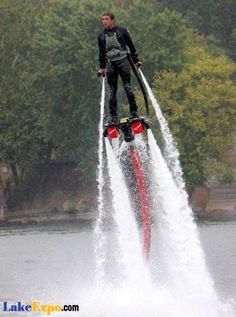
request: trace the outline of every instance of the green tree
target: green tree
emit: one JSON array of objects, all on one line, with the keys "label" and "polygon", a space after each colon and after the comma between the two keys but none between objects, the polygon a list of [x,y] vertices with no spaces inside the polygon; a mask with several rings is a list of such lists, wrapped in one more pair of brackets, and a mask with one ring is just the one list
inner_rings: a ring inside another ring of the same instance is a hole
[{"label": "green tree", "polygon": [[[51,160],[69,158],[77,161],[82,183],[93,183],[97,161],[97,131],[99,111],[100,83],[96,76],[98,61],[97,35],[102,28],[101,15],[108,10],[114,11],[119,25],[127,27],[131,34],[140,56],[144,60],[143,70],[151,82],[156,72],[160,74],[154,82],[155,89],[160,89],[160,96],[176,137],[180,139],[182,157],[189,184],[199,183],[209,175],[214,173],[222,162],[222,170],[226,165],[219,149],[219,143],[223,142],[222,153],[230,145],[229,128],[232,124],[233,114],[232,105],[234,101],[233,83],[230,79],[233,73],[234,65],[225,57],[219,54],[220,50],[215,48],[214,39],[194,46],[194,42],[189,35],[185,21],[180,13],[173,12],[164,5],[162,11],[160,2],[135,0],[126,1],[120,0],[112,1],[92,0],[51,0],[27,1],[2,0],[0,4],[1,33],[0,44],[1,48],[0,53],[1,60],[0,69],[2,77],[0,101],[1,105],[0,118],[0,159],[11,166],[16,186],[31,172],[30,167],[47,167]],[[219,118],[222,114],[224,122],[224,130],[219,134]],[[209,124],[203,124],[206,120],[204,115],[210,118]],[[185,126],[187,133],[182,132]],[[216,156],[213,149],[219,152]],[[231,37],[235,38],[233,31]]]},{"label": "green tree", "polygon": [[183,0],[176,1],[170,0],[160,0],[158,5],[161,5],[163,9],[167,7],[171,10],[175,10],[181,13],[186,19],[188,25],[197,29],[202,33],[206,35],[213,35],[221,42],[217,44],[227,49],[231,57],[235,59],[236,58],[235,51],[235,45],[232,45],[232,38],[234,31],[236,27],[236,2],[233,0],[191,0],[193,1]]},{"label": "green tree", "polygon": [[236,111],[235,107],[236,101],[236,92],[235,85],[231,78],[235,72],[236,68],[235,64],[225,56],[214,56],[209,53],[202,47],[192,43],[192,46],[187,47],[184,54],[185,64],[183,70],[179,73],[172,71],[164,71],[157,75],[154,82],[154,88],[169,123],[178,143],[180,149],[182,162],[188,187],[192,188],[197,185],[201,184],[211,176],[216,175],[221,179],[225,179],[229,180],[230,172],[229,161],[227,155],[227,151],[231,148],[236,128]]},{"label": "green tree", "polygon": [[34,21],[35,21],[36,7],[32,6],[29,1],[24,1],[2,0],[0,6],[1,33],[0,68],[1,77],[0,114],[0,159],[11,166],[12,171],[16,185],[19,185],[21,178],[18,171],[25,166],[29,161],[31,162],[38,158],[41,146],[37,131],[37,117],[38,109],[34,107],[34,104],[29,103],[28,92],[25,86],[24,79],[24,75],[26,71],[30,72],[32,53],[31,45]]},{"label": "green tree", "polygon": [[125,25],[131,33],[140,56],[144,62],[144,68],[146,74],[151,80],[155,72],[165,69],[171,69],[177,71],[181,69],[182,65],[182,53],[185,41],[185,33],[186,29],[184,20],[180,14],[167,9],[162,12],[156,12],[155,7],[150,1],[146,2],[138,0],[133,0],[131,5],[127,8],[117,11],[117,15],[118,23]]},{"label": "green tree", "polygon": [[101,2],[99,7],[97,1],[81,2],[60,0],[62,1],[52,1],[45,5],[45,11],[41,18],[37,20],[36,28],[33,41],[33,47],[35,56],[34,71],[27,78],[29,89],[35,89],[34,101],[42,111],[39,113],[38,123],[41,128],[41,136],[46,143],[51,145],[50,150],[50,158],[58,158],[68,157],[77,161],[83,183],[93,179],[97,160],[96,149],[100,85],[96,76],[97,56],[97,44],[96,35],[99,31],[100,25],[100,10],[104,7]]}]

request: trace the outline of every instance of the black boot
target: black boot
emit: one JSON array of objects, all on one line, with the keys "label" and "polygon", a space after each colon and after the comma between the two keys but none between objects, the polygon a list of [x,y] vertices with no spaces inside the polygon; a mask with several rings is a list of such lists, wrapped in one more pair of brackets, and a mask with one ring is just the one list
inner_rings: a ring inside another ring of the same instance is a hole
[{"label": "black boot", "polygon": [[131,114],[131,119],[138,118],[139,118],[139,115],[137,111],[132,111]]},{"label": "black boot", "polygon": [[117,124],[118,122],[118,116],[116,115],[111,115],[110,122],[113,123]]}]

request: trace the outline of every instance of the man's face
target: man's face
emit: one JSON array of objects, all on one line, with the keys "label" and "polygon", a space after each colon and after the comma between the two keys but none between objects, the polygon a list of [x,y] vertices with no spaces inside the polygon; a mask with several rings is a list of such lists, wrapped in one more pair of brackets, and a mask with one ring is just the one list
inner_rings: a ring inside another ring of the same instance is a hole
[{"label": "man's face", "polygon": [[115,25],[114,19],[113,21],[109,16],[103,16],[102,19],[103,27],[107,29],[110,29],[114,27]]}]

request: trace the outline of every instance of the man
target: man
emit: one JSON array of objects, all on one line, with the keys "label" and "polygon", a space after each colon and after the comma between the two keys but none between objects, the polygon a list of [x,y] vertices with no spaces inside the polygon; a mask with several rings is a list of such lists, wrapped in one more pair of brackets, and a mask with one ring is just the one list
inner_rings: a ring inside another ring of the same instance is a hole
[{"label": "man", "polygon": [[104,76],[106,71],[107,80],[109,87],[109,106],[111,121],[117,122],[117,96],[116,98],[118,83],[118,75],[120,75],[122,80],[125,91],[129,102],[131,117],[133,118],[138,117],[136,101],[131,85],[131,77],[130,66],[127,54],[129,53],[133,61],[137,67],[141,67],[141,62],[139,61],[137,53],[129,33],[124,27],[116,26],[114,13],[108,12],[103,14],[102,19],[104,30],[98,35],[99,57],[100,68],[98,71],[99,76]]}]

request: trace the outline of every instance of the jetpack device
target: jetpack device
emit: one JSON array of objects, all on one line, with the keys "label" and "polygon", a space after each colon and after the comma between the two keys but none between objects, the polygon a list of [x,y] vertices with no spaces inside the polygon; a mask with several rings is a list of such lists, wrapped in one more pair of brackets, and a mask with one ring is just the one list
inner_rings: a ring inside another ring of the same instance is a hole
[{"label": "jetpack device", "polygon": [[[127,117],[125,118],[121,118],[119,121],[115,122],[111,121],[106,124],[105,124],[103,136],[111,139],[118,138],[122,135],[123,135],[124,139],[126,142],[130,142],[134,140],[136,134],[142,134],[145,130],[150,128],[148,120],[144,117]],[[147,95],[144,86],[143,82],[141,78],[138,70],[132,59],[132,58],[129,53],[127,56],[132,69],[138,82],[142,92],[144,100],[146,112],[146,115],[148,118],[149,114],[149,107]]]},{"label": "jetpack device", "polygon": [[[143,134],[146,130],[150,128],[148,120],[144,117],[135,116],[122,118],[118,121],[111,121],[105,124],[103,136],[112,140],[116,139],[128,142],[125,152],[121,153],[119,157],[125,178],[127,182],[130,194],[131,200],[138,222],[142,226],[143,232],[143,246],[145,258],[148,259],[151,245],[151,216],[150,191],[148,177],[148,173],[149,167],[147,158],[148,154],[148,146],[146,146],[144,141],[144,146],[141,150],[140,143],[136,143],[135,136],[139,134]],[[145,88],[137,66],[133,62],[131,57],[128,53],[128,60],[140,86],[143,95],[147,118],[149,115],[149,107],[148,100]]]},{"label": "jetpack device", "polygon": [[127,56],[132,69],[138,82],[142,92],[144,100],[146,111],[147,118],[149,115],[149,105],[147,96],[146,91],[144,87],[144,84],[141,77],[140,78],[140,74],[135,64],[134,63],[130,54],[127,55]]}]

